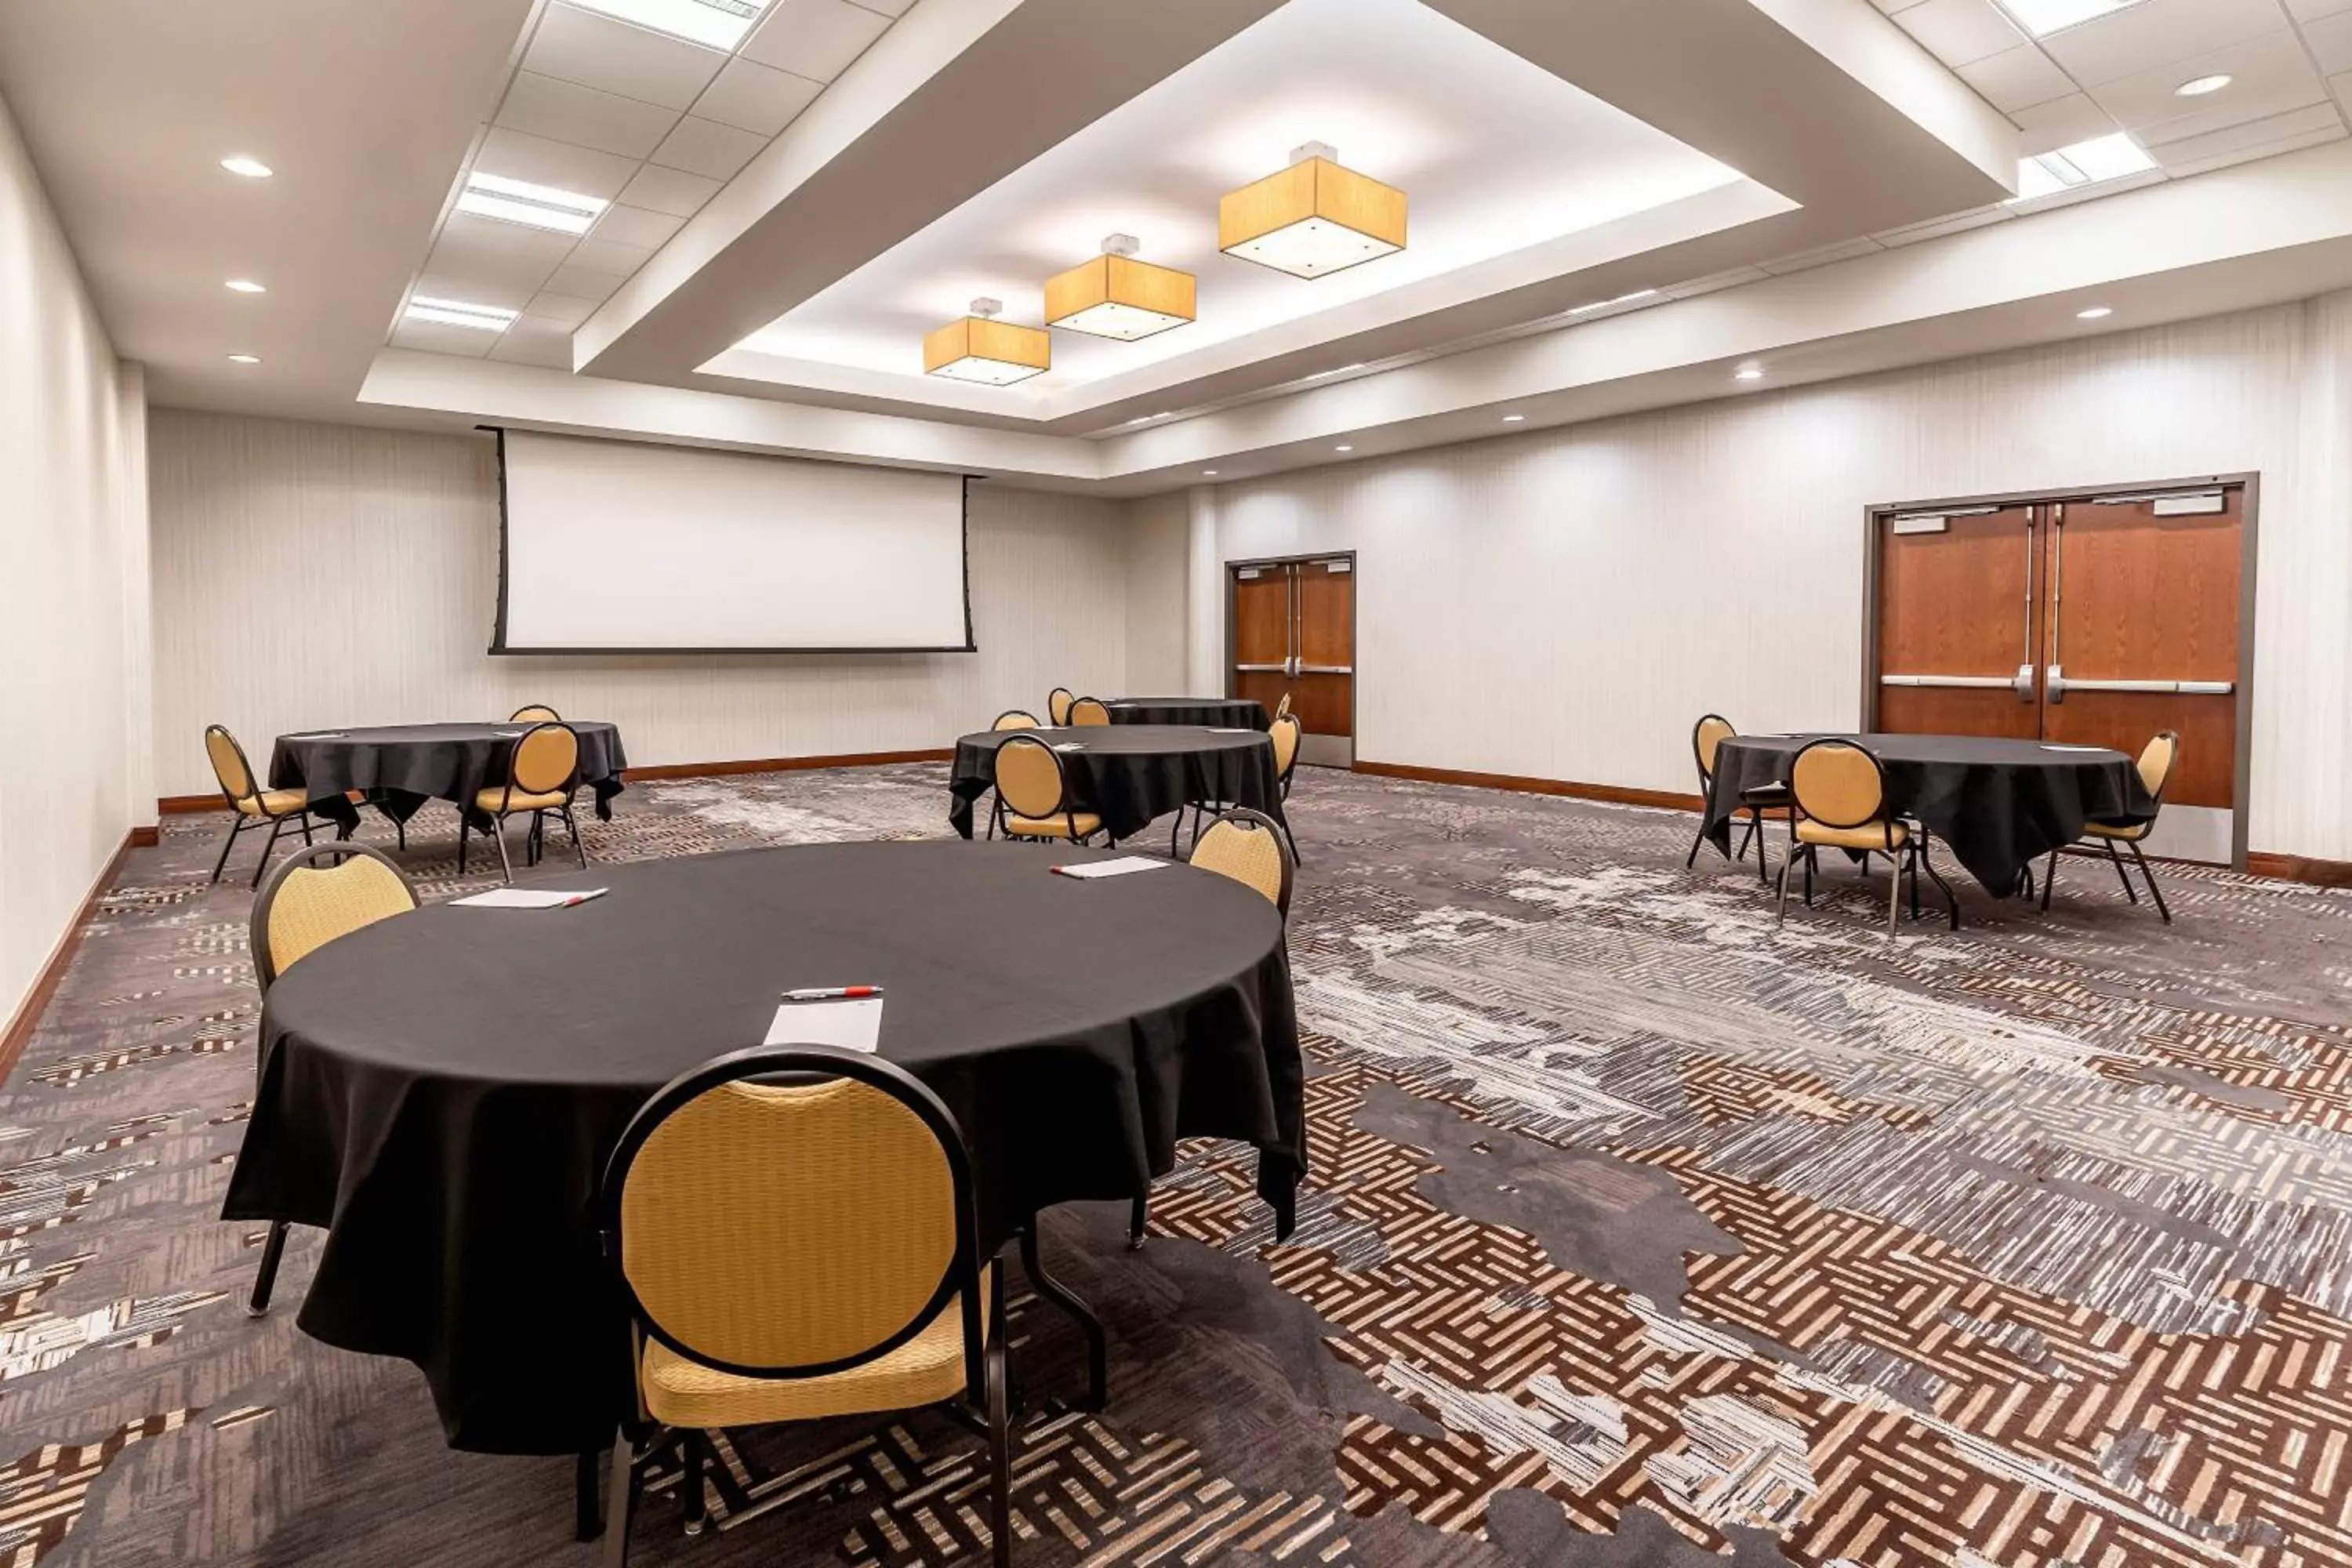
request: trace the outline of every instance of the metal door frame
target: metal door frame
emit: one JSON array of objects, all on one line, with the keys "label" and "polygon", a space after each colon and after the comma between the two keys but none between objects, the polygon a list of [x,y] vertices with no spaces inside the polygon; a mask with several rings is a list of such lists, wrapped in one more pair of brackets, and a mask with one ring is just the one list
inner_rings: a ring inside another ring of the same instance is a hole
[{"label": "metal door frame", "polygon": [[1243,569],[1294,566],[1307,563],[1346,562],[1351,581],[1351,640],[1349,737],[1350,772],[1355,771],[1355,760],[1360,750],[1360,714],[1363,676],[1362,648],[1360,629],[1360,595],[1356,589],[1360,569],[1356,550],[1350,549],[1273,557],[1226,560],[1223,564],[1226,581],[1223,681],[1225,697],[1237,697],[1234,670],[1237,660],[1237,573]]},{"label": "metal door frame", "polygon": [[1878,721],[1881,544],[1888,521],[1896,516],[1979,508],[2035,508],[2090,501],[2105,496],[2205,491],[2232,486],[2242,488],[2240,598],[2231,866],[2240,871],[2246,870],[2252,779],[2256,585],[2259,534],[2260,472],[2243,471],[2144,482],[2126,482],[1867,505],[1864,516],[1864,619],[1860,673],[1862,729],[1874,731]]}]

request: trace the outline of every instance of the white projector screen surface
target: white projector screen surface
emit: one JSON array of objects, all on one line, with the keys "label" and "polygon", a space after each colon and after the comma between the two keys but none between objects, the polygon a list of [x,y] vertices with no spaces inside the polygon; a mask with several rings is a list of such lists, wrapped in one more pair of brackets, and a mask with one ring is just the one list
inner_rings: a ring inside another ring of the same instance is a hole
[{"label": "white projector screen surface", "polygon": [[501,433],[504,512],[499,614],[492,653],[593,653],[642,651],[969,651],[963,480],[957,476],[510,431]]}]

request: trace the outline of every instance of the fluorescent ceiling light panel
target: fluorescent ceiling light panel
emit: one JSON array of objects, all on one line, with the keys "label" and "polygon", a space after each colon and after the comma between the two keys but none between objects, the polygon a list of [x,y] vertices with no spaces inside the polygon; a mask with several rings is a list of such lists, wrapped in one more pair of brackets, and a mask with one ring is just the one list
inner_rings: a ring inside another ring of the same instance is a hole
[{"label": "fluorescent ceiling light panel", "polygon": [[519,312],[513,310],[478,305],[462,301],[420,296],[412,298],[404,313],[405,319],[499,332],[504,331],[517,318]]},{"label": "fluorescent ceiling light panel", "polygon": [[1654,297],[1660,292],[1655,289],[1646,289],[1574,308],[1566,312],[1569,316],[1580,316]]},{"label": "fluorescent ceiling light panel", "polygon": [[249,156],[240,154],[220,159],[220,166],[228,172],[247,178],[268,178],[275,173],[269,166]]},{"label": "fluorescent ceiling light panel", "polygon": [[2139,0],[1998,0],[2002,8],[2032,37],[2041,37],[2129,7]]},{"label": "fluorescent ceiling light panel", "polygon": [[2028,158],[2021,163],[2018,194],[2010,200],[2017,202],[2139,174],[2156,166],[2153,160],[2128,134],[2118,132]]},{"label": "fluorescent ceiling light panel", "polygon": [[458,210],[495,219],[577,235],[585,233],[609,204],[606,200],[476,171],[468,174],[466,187],[457,205]]},{"label": "fluorescent ceiling light panel", "polygon": [[651,29],[731,53],[765,10],[768,0],[570,0],[571,4]]}]

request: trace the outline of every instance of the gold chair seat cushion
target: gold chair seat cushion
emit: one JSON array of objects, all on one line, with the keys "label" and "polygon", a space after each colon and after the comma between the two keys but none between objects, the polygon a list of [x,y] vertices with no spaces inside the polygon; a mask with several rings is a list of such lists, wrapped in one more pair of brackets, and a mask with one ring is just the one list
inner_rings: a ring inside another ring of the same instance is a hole
[{"label": "gold chair seat cushion", "polygon": [[2085,822],[2083,830],[2084,835],[2088,837],[2132,842],[2145,838],[2154,826],[2154,822],[2126,825]]},{"label": "gold chair seat cushion", "polygon": [[1096,814],[1082,812],[1075,814],[1075,818],[1061,814],[1045,817],[1032,817],[1008,812],[1005,820],[1006,831],[1016,837],[1065,837],[1072,836],[1074,820],[1076,837],[1088,837],[1102,828],[1101,818]]},{"label": "gold chair seat cushion", "polygon": [[[776,1379],[740,1376],[693,1362],[654,1340],[646,1342],[640,1384],[648,1415],[672,1426],[703,1429],[779,1423],[917,1408],[950,1400],[966,1386],[961,1298],[953,1299],[915,1337],[883,1357],[840,1373],[816,1378]],[[982,1295],[983,1327],[989,1316],[991,1292],[984,1270]]]},{"label": "gold chair seat cushion", "polygon": [[1880,820],[1851,827],[1836,827],[1811,819],[1799,819],[1794,826],[1795,837],[1801,843],[1831,847],[1885,851],[1891,846],[1899,849],[1908,842],[1908,827],[1900,822],[1889,825]]},{"label": "gold chair seat cushion", "polygon": [[301,787],[267,791],[254,796],[247,796],[237,801],[237,810],[248,816],[281,816],[294,815],[305,809],[308,804],[307,791]]},{"label": "gold chair seat cushion", "polygon": [[493,815],[505,811],[517,812],[538,809],[562,809],[571,799],[569,793],[562,790],[536,793],[517,790],[509,797],[504,785],[479,790],[475,804],[481,811]]}]

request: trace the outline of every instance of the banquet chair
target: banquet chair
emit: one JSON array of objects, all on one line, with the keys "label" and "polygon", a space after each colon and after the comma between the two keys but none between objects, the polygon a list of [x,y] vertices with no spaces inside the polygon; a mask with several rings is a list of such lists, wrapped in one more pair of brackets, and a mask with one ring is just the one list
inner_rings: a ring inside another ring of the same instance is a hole
[{"label": "banquet chair", "polygon": [[[278,865],[256,900],[250,919],[249,947],[258,985],[265,997],[281,973],[317,949],[352,931],[419,907],[414,886],[390,858],[370,846],[347,841],[306,847]],[[251,1317],[266,1314],[289,1233],[289,1221],[278,1220],[270,1225],[247,1310]]]},{"label": "banquet chair", "polygon": [[[2140,845],[2155,828],[2168,783],[2179,759],[2179,737],[2176,731],[2165,731],[2153,737],[2142,750],[2136,765],[2143,784],[2155,805],[2147,820],[2129,824],[2086,822],[2078,844],[2087,848],[2092,843],[2104,844],[2129,900],[2136,904],[2138,900],[2116,847],[2127,844],[2163,921],[2170,924],[2170,915]],[[2041,904],[2043,910],[2048,910],[2061,848],[2053,848],[2044,876]]]},{"label": "banquet chair", "polygon": [[225,726],[214,723],[205,731],[205,742],[211,767],[234,817],[210,879],[217,885],[237,837],[245,830],[268,821],[272,828],[256,868],[252,885],[258,887],[278,837],[289,823],[300,827],[306,846],[313,843],[314,820],[305,789],[262,790],[240,744]]},{"label": "banquet chair", "polygon": [[1105,827],[1097,814],[1077,810],[1062,757],[1043,742],[1028,735],[1015,735],[998,747],[994,766],[997,803],[996,819],[991,825],[991,837],[1000,826],[1008,839],[1064,840],[1084,845]]},{"label": "banquet chair", "polygon": [[[489,834],[497,845],[505,881],[512,883],[512,868],[504,836],[505,822],[511,816],[528,814],[530,819],[526,837],[527,865],[537,863],[546,815],[552,813],[564,820],[582,868],[588,865],[573,811],[572,796],[577,785],[579,746],[577,734],[563,723],[539,723],[516,739],[509,752],[504,783],[478,790],[471,805],[492,820]],[[461,810],[457,868],[462,876],[472,813]]]},{"label": "banquet chair", "polygon": [[560,713],[545,704],[531,704],[519,709],[509,715],[507,722],[557,723],[562,722]]},{"label": "banquet chair", "polygon": [[[1760,879],[1769,884],[1769,857],[1762,825],[1767,820],[1787,820],[1791,808],[1786,784],[1759,785],[1743,792],[1740,804],[1728,814],[1728,822],[1736,824],[1744,820],[1745,829],[1733,860],[1744,859],[1750,841],[1756,845]],[[1700,784],[1701,824],[1686,858],[1686,868],[1695,865],[1697,853],[1706,839],[1706,803],[1711,801],[1717,759],[1721,742],[1737,735],[1736,728],[1721,716],[1710,713],[1702,717],[1694,727],[1692,743]]]},{"label": "banquet chair", "polygon": [[1075,694],[1066,688],[1056,687],[1049,693],[1048,714],[1054,727],[1063,727],[1069,724],[1071,709],[1076,699]]},{"label": "banquet chair", "polygon": [[[1883,764],[1869,750],[1842,740],[1812,741],[1797,752],[1790,765],[1789,784],[1794,805],[1790,840],[1780,876],[1776,924],[1783,922],[1790,876],[1800,858],[1804,861],[1808,906],[1821,847],[1845,849],[1860,858],[1866,868],[1870,854],[1885,855],[1890,863],[1888,941],[1895,939],[1905,870],[1910,871],[1916,904],[1917,873],[1926,861],[1927,835],[1922,826],[1895,816],[1889,811]],[[1929,865],[1928,873],[1945,891],[1955,928],[1958,921],[1952,891]]]},{"label": "banquet chair", "polygon": [[1223,875],[1263,894],[1286,920],[1294,882],[1294,863],[1285,845],[1277,823],[1262,812],[1236,807],[1217,817],[1196,840],[1189,858],[1192,865]]},{"label": "banquet chair", "polygon": [[1022,710],[1011,710],[1000,714],[992,723],[992,731],[1002,731],[1035,729],[1039,727],[1038,721],[1033,714]]},{"label": "banquet chair", "polygon": [[1069,725],[1081,727],[1106,726],[1112,722],[1111,716],[1106,704],[1091,696],[1075,700],[1069,707],[1066,721]]},{"label": "banquet chair", "polygon": [[1292,695],[1286,689],[1280,700],[1275,716],[1276,720],[1288,718],[1292,710]]},{"label": "banquet chair", "polygon": [[[1303,726],[1295,715],[1284,714],[1270,725],[1269,738],[1273,747],[1278,793],[1281,799],[1287,803],[1299,758]],[[1301,860],[1294,833],[1285,821],[1282,827],[1289,844],[1294,862]]]},{"label": "banquet chair", "polygon": [[971,1162],[957,1121],[939,1097],[902,1068],[871,1054],[789,1044],[724,1055],[672,1080],[635,1114],[610,1159],[598,1199],[597,1226],[628,1317],[635,1405],[614,1444],[604,1555],[605,1568],[626,1568],[631,1515],[647,1471],[676,1458],[688,1535],[708,1529],[709,1487],[740,1516],[792,1483],[791,1474],[739,1479],[712,1438],[725,1429],[939,1407],[985,1434],[989,1473],[988,1531],[996,1568],[1011,1563],[1011,1446],[1003,1269],[982,1253]]}]

